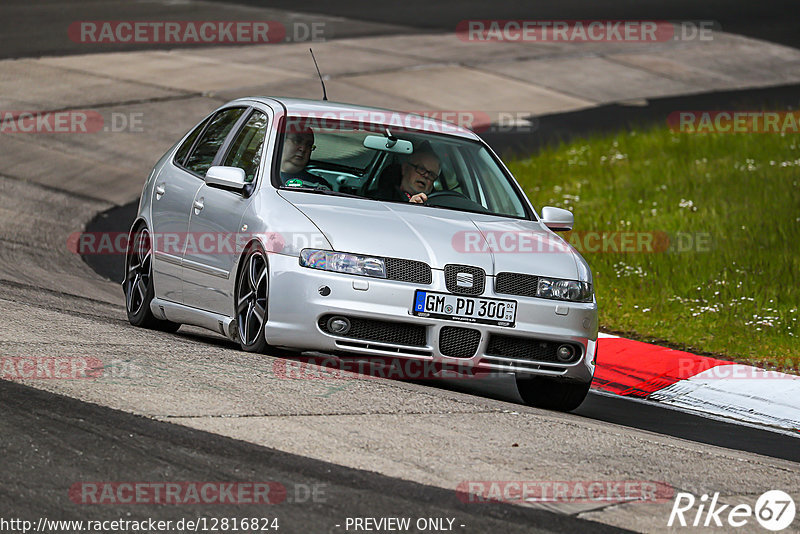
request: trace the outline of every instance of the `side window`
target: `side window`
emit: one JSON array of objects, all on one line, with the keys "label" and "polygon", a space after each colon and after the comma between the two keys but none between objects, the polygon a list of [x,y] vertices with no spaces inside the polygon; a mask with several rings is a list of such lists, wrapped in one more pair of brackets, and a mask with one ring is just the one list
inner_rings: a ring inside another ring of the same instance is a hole
[{"label": "side window", "polygon": [[227,155],[222,165],[241,168],[245,171],[245,182],[253,182],[257,173],[261,159],[262,149],[266,135],[267,121],[267,115],[258,111],[254,111],[231,145]]},{"label": "side window", "polygon": [[185,168],[203,177],[210,166],[228,134],[244,111],[244,108],[235,108],[222,111],[215,115],[212,119],[208,127],[199,140],[194,150],[189,156],[184,164]]},{"label": "side window", "polygon": [[174,157],[174,162],[178,165],[183,166],[185,159],[195,140],[203,130],[210,119],[209,117],[197,126],[190,134],[179,148]]}]

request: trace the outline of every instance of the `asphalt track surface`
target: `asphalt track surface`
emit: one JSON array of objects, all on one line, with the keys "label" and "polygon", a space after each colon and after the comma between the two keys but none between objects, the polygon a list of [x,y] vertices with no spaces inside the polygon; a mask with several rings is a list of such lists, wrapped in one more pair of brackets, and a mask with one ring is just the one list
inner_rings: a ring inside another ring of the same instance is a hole
[{"label": "asphalt track surface", "polygon": [[[310,0],[299,3],[293,0],[225,0],[198,4],[176,1],[131,2],[124,0],[97,2],[89,0],[44,0],[33,3],[27,0],[5,0],[0,6],[0,58],[14,58],[74,54],[101,51],[166,48],[175,48],[175,45],[142,45],[124,44],[105,46],[101,50],[70,40],[65,29],[65,21],[104,20],[246,20],[254,18],[247,6],[263,9],[279,9],[299,14],[294,20],[303,22],[320,21],[329,23],[328,38],[435,31],[452,32],[460,21],[468,19],[660,20],[683,21],[711,21],[722,30],[800,48],[800,32],[796,29],[800,15],[800,4],[794,0],[711,0],[699,2],[695,0],[603,0],[570,0],[555,2],[540,0],[433,2],[425,0],[410,0],[399,4],[393,2],[341,1]],[[341,21],[341,17],[353,19],[356,23]],[[277,14],[276,19],[290,23]],[[266,13],[260,12],[260,21]]]},{"label": "asphalt track surface", "polygon": [[[585,20],[590,19],[619,20],[668,20],[713,21],[724,31],[745,35],[792,46],[800,44],[800,36],[796,26],[800,5],[793,0],[773,0],[756,2],[745,0],[597,0],[564,0],[556,2],[541,0],[492,1],[468,0],[449,6],[445,3],[414,0],[403,2],[401,10],[391,3],[373,3],[349,1],[331,3],[320,0],[303,1],[301,8],[291,0],[269,1],[271,7],[293,10],[301,9],[310,13],[335,14],[339,16],[375,22],[390,22],[418,29],[452,31],[460,21],[470,19],[530,19]],[[251,5],[264,5],[256,0],[243,0]]]},{"label": "asphalt track surface", "polygon": [[[569,532],[627,532],[616,528],[555,513],[499,503],[465,503],[454,492],[326,463],[167,423],[163,423],[0,380],[3,484],[0,488],[0,516],[36,521],[41,517],[63,520],[145,519],[174,520],[201,517],[277,517],[281,532],[343,532],[347,517],[408,517],[455,518],[454,531],[475,533],[496,531],[528,533]],[[156,505],[143,503],[134,508],[125,504],[77,505],[70,498],[69,489],[78,480],[230,482],[279,482],[286,490],[286,501],[275,504]]]}]

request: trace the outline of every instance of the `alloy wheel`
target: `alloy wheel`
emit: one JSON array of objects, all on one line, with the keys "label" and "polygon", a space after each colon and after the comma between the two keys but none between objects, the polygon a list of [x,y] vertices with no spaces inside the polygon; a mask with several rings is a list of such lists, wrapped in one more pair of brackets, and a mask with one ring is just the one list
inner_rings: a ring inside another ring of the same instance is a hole
[{"label": "alloy wheel", "polygon": [[255,250],[247,257],[245,268],[240,277],[237,290],[236,306],[238,330],[241,343],[245,346],[252,346],[259,342],[266,318],[268,276],[266,259],[261,251]]},{"label": "alloy wheel", "polygon": [[127,263],[125,285],[126,305],[129,313],[135,315],[139,313],[146,300],[147,289],[150,282],[152,270],[152,250],[149,232],[143,227],[135,235]]}]

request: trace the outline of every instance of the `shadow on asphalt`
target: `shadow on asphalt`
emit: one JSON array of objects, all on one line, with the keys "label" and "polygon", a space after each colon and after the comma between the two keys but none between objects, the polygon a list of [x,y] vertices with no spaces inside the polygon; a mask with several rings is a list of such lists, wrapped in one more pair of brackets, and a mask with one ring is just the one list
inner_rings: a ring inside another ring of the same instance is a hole
[{"label": "shadow on asphalt", "polygon": [[[0,501],[0,517],[32,520],[43,517],[65,520],[124,518],[131,520],[153,519],[178,521],[185,517],[278,517],[280,532],[336,532],[347,517],[370,517],[393,516],[455,518],[462,527],[452,529],[461,532],[628,532],[568,515],[511,504],[470,502],[452,489],[437,488],[296,455],[197,430],[115,410],[0,379],[0,404],[3,408],[0,431],[3,436],[3,497]],[[102,481],[145,483],[199,481],[249,484],[273,482],[283,486],[285,500],[276,499],[266,504],[237,504],[238,494],[235,490],[227,501],[208,504],[188,498],[185,503],[165,505],[115,499],[113,492],[103,492],[98,505],[82,506],[81,497],[86,492],[74,488],[82,483],[101,485]]]}]

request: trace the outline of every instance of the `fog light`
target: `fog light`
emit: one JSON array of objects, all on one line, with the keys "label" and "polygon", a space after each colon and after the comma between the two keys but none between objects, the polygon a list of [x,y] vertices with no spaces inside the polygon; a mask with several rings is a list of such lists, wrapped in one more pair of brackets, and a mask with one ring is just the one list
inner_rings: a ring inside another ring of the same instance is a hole
[{"label": "fog light", "polygon": [[558,346],[557,353],[557,357],[560,361],[565,362],[572,360],[575,354],[575,349],[570,345],[565,345]]},{"label": "fog light", "polygon": [[328,330],[335,334],[344,335],[350,330],[351,326],[350,321],[344,317],[336,316],[329,319],[327,323]]}]

